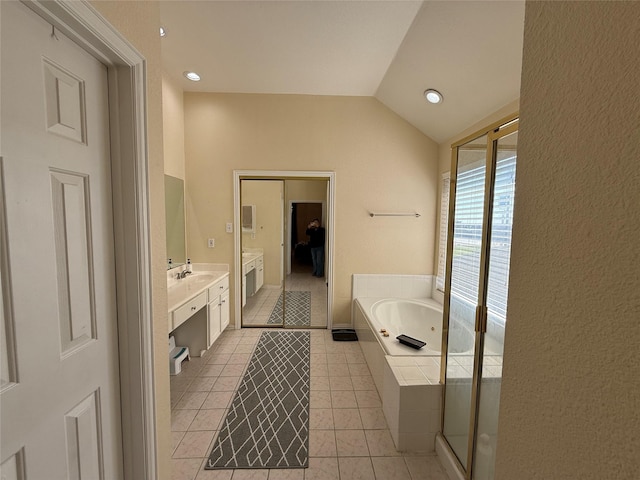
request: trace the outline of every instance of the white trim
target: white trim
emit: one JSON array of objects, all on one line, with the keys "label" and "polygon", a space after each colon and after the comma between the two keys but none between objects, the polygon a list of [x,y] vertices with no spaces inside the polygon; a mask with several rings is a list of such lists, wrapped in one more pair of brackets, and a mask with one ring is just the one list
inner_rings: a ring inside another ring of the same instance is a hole
[{"label": "white trim", "polygon": [[285,270],[287,275],[291,273],[291,244],[290,239],[292,224],[292,215],[291,213],[293,204],[302,203],[321,204],[321,219],[326,225],[326,200],[289,200],[287,208],[287,219],[286,217],[287,227],[286,231],[289,233],[289,237],[284,241],[285,245]]},{"label": "white trim", "polygon": [[153,379],[153,350],[150,241],[149,230],[149,207],[146,108],[146,66],[144,57],[85,0],[58,0],[50,1],[22,0],[25,4],[50,23],[55,26],[107,66],[108,71],[110,115],[117,301],[119,340],[124,479],[157,479],[157,465],[154,384]]},{"label": "white trim", "polygon": [[326,264],[326,276],[328,288],[327,303],[327,328],[331,330],[333,323],[333,286],[335,223],[335,190],[336,174],[332,171],[301,171],[241,170],[234,170],[234,263],[233,271],[235,288],[234,303],[234,321],[236,330],[241,328],[241,304],[242,300],[241,257],[240,200],[240,179],[245,178],[262,178],[266,179],[273,178],[304,180],[321,178],[328,180],[328,188],[326,216],[327,237]]}]

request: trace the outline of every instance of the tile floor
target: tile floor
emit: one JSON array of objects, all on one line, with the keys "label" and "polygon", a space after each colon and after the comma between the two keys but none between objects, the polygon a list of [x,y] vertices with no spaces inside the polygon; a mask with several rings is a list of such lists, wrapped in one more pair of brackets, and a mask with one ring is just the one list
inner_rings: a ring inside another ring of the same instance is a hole
[{"label": "tile floor", "polygon": [[398,453],[395,449],[383,413],[380,400],[358,342],[334,342],[328,330],[311,330],[311,368],[309,465],[307,469],[204,470],[204,465],[233,396],[259,337],[263,329],[243,329],[224,332],[206,356],[183,363],[182,374],[171,377],[172,427],[173,447],[172,458],[172,480],[447,480],[447,476],[435,455],[422,456]]}]

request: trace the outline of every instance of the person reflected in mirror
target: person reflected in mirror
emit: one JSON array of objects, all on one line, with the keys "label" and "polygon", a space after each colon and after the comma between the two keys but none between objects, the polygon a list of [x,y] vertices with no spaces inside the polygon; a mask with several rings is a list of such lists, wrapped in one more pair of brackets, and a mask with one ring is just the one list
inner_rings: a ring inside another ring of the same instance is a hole
[{"label": "person reflected in mirror", "polygon": [[309,246],[311,254],[313,267],[312,275],[318,277],[324,277],[324,257],[325,235],[325,229],[321,225],[319,219],[315,218],[307,225],[306,235],[310,237]]}]

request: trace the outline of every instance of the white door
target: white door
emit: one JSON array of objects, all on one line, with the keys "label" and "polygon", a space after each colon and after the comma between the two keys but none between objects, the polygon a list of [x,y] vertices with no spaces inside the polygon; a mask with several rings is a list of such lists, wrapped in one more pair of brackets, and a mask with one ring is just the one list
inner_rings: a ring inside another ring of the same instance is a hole
[{"label": "white door", "polygon": [[3,349],[1,361],[10,366],[0,394],[2,478],[15,476],[31,480],[96,479],[122,479],[122,454],[111,184],[107,68],[19,2],[1,2],[1,146],[8,255],[8,265],[3,265],[4,302],[11,301],[12,309],[5,309],[3,334],[15,345],[15,354]]}]

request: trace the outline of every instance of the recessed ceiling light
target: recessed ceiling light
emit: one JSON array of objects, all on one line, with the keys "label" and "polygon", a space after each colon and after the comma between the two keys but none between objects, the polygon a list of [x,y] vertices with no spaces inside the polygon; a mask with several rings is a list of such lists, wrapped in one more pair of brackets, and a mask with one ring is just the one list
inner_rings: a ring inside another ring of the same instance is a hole
[{"label": "recessed ceiling light", "polygon": [[185,71],[183,74],[186,78],[190,80],[195,82],[200,81],[200,76],[197,74],[198,73]]},{"label": "recessed ceiling light", "polygon": [[160,29],[160,36],[163,37],[166,35],[166,31],[165,28],[161,26]]},{"label": "recessed ceiling light", "polygon": [[442,94],[437,91],[433,89],[428,89],[424,91],[424,95],[427,101],[433,104],[437,104],[442,102],[443,98]]}]

